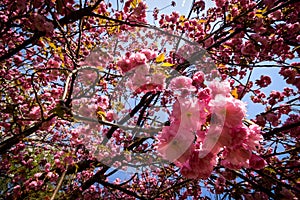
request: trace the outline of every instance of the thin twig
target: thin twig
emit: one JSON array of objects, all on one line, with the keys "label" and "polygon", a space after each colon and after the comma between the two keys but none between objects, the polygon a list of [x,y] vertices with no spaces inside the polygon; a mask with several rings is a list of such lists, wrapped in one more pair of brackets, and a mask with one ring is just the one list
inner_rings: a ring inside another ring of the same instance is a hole
[{"label": "thin twig", "polygon": [[57,186],[56,187],[54,192],[50,200],[54,200],[56,195],[61,187],[64,179],[65,178],[68,167],[68,165],[67,165],[65,170],[62,175],[59,181]]}]

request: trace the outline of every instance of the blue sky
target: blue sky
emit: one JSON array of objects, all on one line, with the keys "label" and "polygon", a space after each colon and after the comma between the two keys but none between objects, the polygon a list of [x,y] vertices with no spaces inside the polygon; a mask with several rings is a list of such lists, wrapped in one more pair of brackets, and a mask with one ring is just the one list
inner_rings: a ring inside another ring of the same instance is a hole
[{"label": "blue sky", "polygon": [[[175,0],[176,4],[176,6],[174,7],[169,7],[161,11],[164,13],[171,13],[174,11],[176,11],[183,15],[187,15],[192,5],[192,1],[190,0]],[[153,10],[156,6],[159,9],[163,8],[171,4],[171,0],[145,0],[146,4],[147,3],[149,10]],[[210,0],[206,0],[206,9],[214,5],[214,3]],[[150,23],[152,22],[150,21],[149,21]]]}]

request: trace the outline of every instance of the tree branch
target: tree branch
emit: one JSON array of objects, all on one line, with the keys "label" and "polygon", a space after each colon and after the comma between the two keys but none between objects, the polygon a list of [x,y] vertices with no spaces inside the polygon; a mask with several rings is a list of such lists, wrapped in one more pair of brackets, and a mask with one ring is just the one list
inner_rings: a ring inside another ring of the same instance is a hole
[{"label": "tree branch", "polygon": [[23,138],[27,137],[37,131],[43,124],[44,123],[49,121],[55,117],[57,116],[54,114],[53,114],[43,121],[39,122],[32,127],[24,131],[19,134],[15,135],[12,137],[0,143],[0,155],[5,153],[8,150],[14,145],[18,144]]},{"label": "tree branch", "polygon": [[289,129],[295,128],[300,126],[300,121],[292,124],[291,124],[283,126],[278,128],[274,128],[274,129],[268,132],[263,134],[263,137],[266,139],[270,139],[270,137],[274,136],[274,135],[284,131],[291,130]]}]

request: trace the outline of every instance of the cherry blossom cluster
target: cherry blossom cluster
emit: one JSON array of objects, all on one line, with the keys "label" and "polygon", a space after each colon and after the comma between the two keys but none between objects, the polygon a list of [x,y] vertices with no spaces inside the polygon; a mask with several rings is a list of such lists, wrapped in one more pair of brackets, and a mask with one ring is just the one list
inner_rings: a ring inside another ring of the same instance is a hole
[{"label": "cherry blossom cluster", "polygon": [[[259,126],[254,124],[249,127],[243,124],[243,120],[246,114],[246,108],[245,103],[231,96],[229,83],[225,81],[220,82],[212,81],[207,88],[194,86],[204,84],[204,77],[203,72],[197,72],[192,78],[184,77],[178,77],[173,79],[170,84],[170,89],[181,92],[172,108],[172,112],[170,116],[170,126],[164,127],[158,138],[158,150],[164,158],[173,162],[180,168],[183,175],[189,178],[200,178],[205,179],[210,176],[214,168],[219,162],[224,166],[231,169],[239,169],[243,167],[257,169],[262,169],[266,164],[264,160],[255,153],[260,147],[259,143],[262,139]],[[195,93],[198,98],[190,98],[189,94]]]},{"label": "cherry blossom cluster", "polygon": [[[248,127],[242,123],[246,115],[246,105],[242,101],[235,98],[231,95],[231,90],[229,82],[225,81],[218,81],[215,79],[208,84],[204,73],[200,71],[194,74],[192,78],[184,76],[179,76],[171,79],[168,85],[164,74],[160,74],[161,78],[160,89],[155,91],[171,91],[175,98],[175,102],[172,106],[172,111],[169,117],[170,125],[164,127],[157,137],[157,150],[164,158],[174,163],[180,168],[183,175],[189,178],[200,178],[205,179],[210,176],[215,166],[219,163],[228,168],[233,169],[247,168],[262,169],[266,164],[264,160],[255,153],[260,147],[259,143],[262,139],[259,126],[254,124]],[[153,52],[148,50],[143,50],[135,53],[128,53],[119,59],[117,65],[123,73],[130,73],[130,79],[126,82],[134,92],[138,88],[140,92],[148,93],[150,87],[145,87],[157,80],[157,74],[151,75],[149,73],[150,67],[148,63],[158,55]],[[150,79],[154,77],[154,81]]]}]

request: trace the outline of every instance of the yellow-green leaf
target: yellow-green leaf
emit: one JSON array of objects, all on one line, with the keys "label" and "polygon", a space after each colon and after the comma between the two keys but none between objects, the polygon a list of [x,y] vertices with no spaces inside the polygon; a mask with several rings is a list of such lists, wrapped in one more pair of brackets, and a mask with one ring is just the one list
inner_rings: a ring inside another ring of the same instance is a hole
[{"label": "yellow-green leaf", "polygon": [[231,46],[223,44],[223,47],[226,48],[231,49]]},{"label": "yellow-green leaf", "polygon": [[275,174],[276,173],[275,170],[269,167],[265,167],[264,170],[268,171],[272,174]]},{"label": "yellow-green leaf", "polygon": [[238,99],[237,87],[236,89],[235,87],[235,89],[231,91],[231,95],[235,98]]},{"label": "yellow-green leaf", "polygon": [[105,120],[106,114],[105,112],[100,110],[100,111],[97,112],[98,117],[102,120]]},{"label": "yellow-green leaf", "polygon": [[200,19],[199,21],[198,19],[198,23],[206,23],[208,21],[204,19]]},{"label": "yellow-green leaf", "polygon": [[263,18],[264,16],[261,14],[257,13],[255,16],[259,18]]},{"label": "yellow-green leaf", "polygon": [[171,67],[175,65],[167,62],[165,62],[160,65],[163,67]]},{"label": "yellow-green leaf", "polygon": [[136,8],[140,2],[142,0],[133,0],[131,4],[130,4],[132,8]]},{"label": "yellow-green leaf", "polygon": [[97,66],[97,69],[101,71],[104,71],[104,67],[102,66]]},{"label": "yellow-green leaf", "polygon": [[54,43],[50,42],[49,41],[49,45],[52,49],[56,50],[56,45]]},{"label": "yellow-green leaf", "polygon": [[263,15],[267,10],[269,8],[266,7],[262,10],[260,9],[256,11],[255,17],[256,16],[259,18],[263,18],[264,16]]},{"label": "yellow-green leaf", "polygon": [[162,53],[159,55],[158,56],[156,59],[156,62],[159,63],[164,61],[165,59],[165,55],[166,54]]},{"label": "yellow-green leaf", "polygon": [[184,15],[181,15],[179,19],[180,22],[187,20],[186,19]]}]

